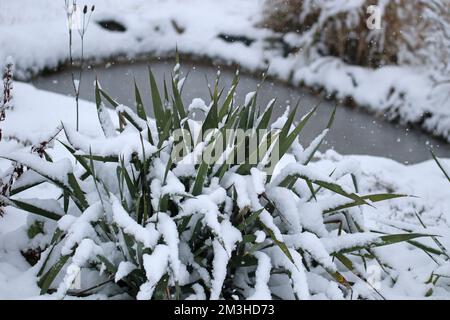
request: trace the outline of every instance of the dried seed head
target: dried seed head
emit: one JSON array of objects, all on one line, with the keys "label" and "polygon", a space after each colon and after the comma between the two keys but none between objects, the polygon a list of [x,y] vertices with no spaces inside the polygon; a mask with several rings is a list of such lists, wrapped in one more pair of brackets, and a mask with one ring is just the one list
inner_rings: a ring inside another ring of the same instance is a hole
[{"label": "dried seed head", "polygon": [[83,14],[87,14],[88,8],[86,4],[83,9]]},{"label": "dried seed head", "polygon": [[94,4],[91,8],[91,12],[93,12],[95,10],[95,6]]}]

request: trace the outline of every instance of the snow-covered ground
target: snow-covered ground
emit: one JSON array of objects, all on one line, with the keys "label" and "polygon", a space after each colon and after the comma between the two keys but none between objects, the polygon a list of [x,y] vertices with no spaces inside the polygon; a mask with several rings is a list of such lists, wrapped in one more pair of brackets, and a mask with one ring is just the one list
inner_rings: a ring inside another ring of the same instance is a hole
[{"label": "snow-covered ground", "polygon": [[[396,232],[405,229],[441,235],[444,245],[450,246],[450,191],[449,182],[433,161],[407,166],[388,159],[364,156],[342,156],[332,151],[319,155],[319,160],[310,165],[319,172],[332,172],[337,166],[359,168],[358,181],[361,194],[388,192],[411,195],[411,197],[383,202],[372,207],[362,207],[365,223],[370,230]],[[74,102],[72,98],[38,90],[30,85],[18,82],[15,85],[15,109],[8,112],[6,121],[3,125],[4,138],[0,145],[0,153],[4,155],[17,150],[29,150],[30,146],[25,147],[17,143],[15,138],[25,141],[30,145],[38,142],[50,133],[62,122],[71,123],[74,118]],[[38,298],[39,290],[36,284],[36,268],[30,268],[20,252],[30,246],[26,233],[27,214],[19,209],[6,206],[5,215],[0,220],[0,298]],[[438,266],[420,249],[409,247],[404,243],[403,250],[398,251],[393,255],[381,255],[384,263],[393,267],[398,281],[394,287],[383,286],[383,295],[387,298],[423,298],[430,286],[424,282]],[[81,101],[81,132],[94,138],[102,133],[97,120],[95,104]],[[46,183],[25,193],[30,198],[48,198],[58,193],[56,189]],[[57,142],[51,152],[55,160],[69,156],[66,150]],[[434,290],[433,298],[448,298],[448,292],[438,286]],[[293,160],[290,156],[286,156],[274,173]],[[428,226],[428,230],[423,229],[416,217],[416,213],[420,214],[424,223]],[[8,167],[8,161],[0,160],[0,171]],[[450,167],[450,159],[442,160],[445,166]],[[353,183],[349,180],[345,182],[350,188]],[[427,244],[432,245],[431,240],[423,240]],[[65,140],[63,133],[58,138]]]},{"label": "snow-covered ground", "polygon": [[[450,109],[448,104],[432,103],[428,96],[432,87],[426,71],[419,68],[387,67],[375,71],[346,65],[336,59],[324,59],[304,66],[300,57],[292,56],[283,59],[280,51],[268,48],[264,39],[273,35],[271,31],[256,27],[261,17],[261,1],[253,0],[202,1],[198,0],[157,0],[147,1],[91,0],[89,4],[96,3],[94,21],[114,19],[127,27],[124,33],[107,31],[93,22],[89,28],[86,38],[86,56],[96,59],[122,55],[133,57],[141,54],[168,55],[177,46],[180,52],[238,63],[250,70],[260,70],[270,65],[269,73],[283,80],[323,87],[341,97],[352,96],[358,104],[378,112],[395,111],[404,121],[419,122],[424,112],[430,116],[423,122],[424,128],[436,134],[450,138]],[[364,194],[387,192],[410,195],[410,197],[383,202],[361,208],[369,230],[395,232],[407,230],[438,235],[445,247],[450,248],[450,188],[448,180],[433,161],[407,166],[388,159],[363,156],[343,156],[330,151],[320,155],[311,167],[329,175],[337,166],[359,168],[358,179],[359,191]],[[67,34],[63,3],[55,0],[18,0],[14,1],[0,1],[0,66],[9,55],[15,59],[18,76],[24,79],[45,69],[55,67],[67,60]],[[71,98],[39,90],[25,83],[15,82],[14,87],[15,109],[7,111],[6,121],[1,123],[3,136],[0,146],[0,153],[4,155],[17,150],[29,151],[32,145],[47,137],[61,122],[72,123],[75,117],[74,102]],[[28,214],[18,209],[6,207],[4,216],[0,218],[0,298],[37,298],[40,290],[36,283],[36,268],[30,268],[20,251],[30,247],[26,230]],[[439,266],[422,250],[402,243],[394,255],[377,252],[385,265],[390,266],[397,280],[393,287],[387,278],[381,286],[385,298],[424,298],[432,286],[427,280]],[[96,107],[92,103],[81,101],[81,132],[93,139],[103,132],[97,122]],[[44,184],[27,191],[29,198],[57,197],[57,191],[50,185]],[[432,298],[450,298],[448,278],[441,278],[433,287]],[[255,40],[250,46],[240,42],[229,43],[219,38],[219,34],[242,36]],[[67,152],[57,141],[51,151],[55,160],[67,157]],[[278,170],[293,160],[288,154],[282,161]],[[0,160],[0,172],[6,169],[9,161]],[[420,215],[427,228],[423,228],[416,215]],[[443,164],[450,168],[450,159],[442,159]],[[433,246],[431,238],[421,242]],[[350,180],[342,182],[350,187],[354,183]],[[25,147],[17,141],[26,142]]]},{"label": "snow-covered ground", "polygon": [[[251,71],[268,69],[271,75],[296,85],[303,84],[311,87],[324,88],[330,94],[335,94],[337,98],[352,98],[356,104],[387,117],[405,122],[417,124],[427,131],[450,141],[450,100],[447,95],[448,87],[444,85],[434,89],[430,67],[389,66],[374,70],[347,65],[338,59],[325,57],[306,62],[300,53],[283,57],[282,49],[273,47],[268,39],[278,36],[271,31],[260,27],[262,16],[263,0],[224,0],[214,1],[192,0],[183,1],[177,0],[136,0],[130,1],[108,0],[79,1],[79,3],[96,4],[95,13],[85,39],[85,54],[92,59],[100,59],[112,56],[132,57],[149,53],[158,56],[165,56],[173,53],[176,46],[180,52],[200,57],[217,58],[230,63],[237,63]],[[45,69],[55,67],[67,60],[68,39],[63,1],[45,0],[0,1],[0,66],[12,55],[18,68],[18,76],[24,79]],[[95,21],[115,20],[127,28],[125,32],[113,32],[103,29]],[[227,36],[238,37],[236,42],[223,41]],[[80,54],[76,47],[75,57]]]}]

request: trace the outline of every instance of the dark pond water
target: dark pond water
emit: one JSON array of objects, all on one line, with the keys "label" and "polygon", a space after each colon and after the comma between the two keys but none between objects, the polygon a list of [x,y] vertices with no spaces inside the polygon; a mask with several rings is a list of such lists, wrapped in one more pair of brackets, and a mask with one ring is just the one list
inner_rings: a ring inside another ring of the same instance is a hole
[{"label": "dark pond water", "polygon": [[[417,130],[390,123],[383,119],[349,107],[339,106],[333,127],[322,150],[333,149],[342,154],[362,154],[387,157],[405,163],[415,163],[430,159],[429,149],[433,149],[438,154],[443,157],[450,157],[450,145],[442,141],[433,138]],[[133,62],[124,64],[106,64],[85,71],[81,89],[81,97],[94,102],[94,91],[92,85],[96,75],[100,81],[103,88],[114,98],[121,103],[130,106],[134,106],[134,96],[133,77],[137,81],[146,106],[150,106],[149,84],[147,67],[149,63],[143,62]],[[301,99],[301,110],[298,115],[298,119],[322,99],[302,89],[296,88],[277,82],[266,80],[259,93],[259,99],[260,105],[264,106],[273,98],[277,97],[277,102],[274,117],[282,115],[287,105],[295,105],[298,99]],[[183,97],[186,107],[194,98],[201,97],[209,104],[208,82],[212,85],[217,73],[217,68],[200,62],[189,62],[183,64],[181,69],[185,75],[190,72],[183,91]],[[34,85],[39,88],[69,95],[73,94],[70,70],[64,70],[53,73],[48,73],[33,80]],[[301,143],[306,146],[325,128],[334,106],[334,102],[328,101],[323,101],[315,115],[302,132]],[[237,94],[237,101],[242,103],[247,93],[254,90],[260,81],[257,77],[241,74]],[[161,60],[149,62],[161,87],[164,76],[168,79],[173,71],[173,62]],[[228,88],[234,76],[235,71],[228,68],[221,68],[221,85]],[[152,114],[150,109],[147,114]]]}]

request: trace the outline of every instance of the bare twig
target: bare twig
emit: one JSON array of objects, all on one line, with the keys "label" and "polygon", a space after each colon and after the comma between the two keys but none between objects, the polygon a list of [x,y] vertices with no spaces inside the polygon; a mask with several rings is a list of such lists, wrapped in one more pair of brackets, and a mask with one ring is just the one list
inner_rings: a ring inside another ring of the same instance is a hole
[{"label": "bare twig", "polygon": [[[3,77],[3,93],[2,98],[0,101],[0,122],[4,121],[6,117],[6,110],[13,109],[14,105],[13,96],[13,69],[14,65],[11,58],[8,58],[5,69]],[[2,129],[0,126],[0,142],[2,139]]]}]

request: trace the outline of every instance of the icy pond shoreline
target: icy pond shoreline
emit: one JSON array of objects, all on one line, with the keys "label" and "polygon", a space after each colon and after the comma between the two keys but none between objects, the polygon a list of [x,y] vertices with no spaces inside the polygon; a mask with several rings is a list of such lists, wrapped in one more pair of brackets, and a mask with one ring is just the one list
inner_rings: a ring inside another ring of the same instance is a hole
[{"label": "icy pond shoreline", "polygon": [[[450,144],[443,140],[431,137],[419,129],[392,123],[382,118],[377,118],[363,110],[339,104],[332,131],[328,136],[321,150],[333,149],[342,154],[362,154],[390,158],[408,165],[431,159],[430,150],[444,157],[450,154]],[[117,101],[132,108],[135,104],[133,82],[135,78],[143,94],[144,104],[149,115],[151,111],[148,77],[148,67],[152,68],[159,84],[162,85],[163,78],[169,79],[173,66],[172,60],[151,59],[124,63],[106,62],[85,70],[83,83],[81,87],[81,98],[94,102],[95,100],[92,84],[97,76],[103,88]],[[325,127],[336,102],[324,99],[303,89],[267,78],[258,94],[259,105],[264,106],[273,98],[277,99],[273,120],[283,114],[287,106],[294,106],[300,98],[300,110],[295,121],[297,121],[308,111],[320,102],[320,107],[302,135],[301,142],[307,146]],[[195,98],[207,99],[209,95],[207,84],[212,84],[219,69],[221,74],[221,85],[225,87],[229,86],[234,76],[234,68],[227,66],[216,66],[192,60],[182,63],[183,73],[189,77],[182,95],[186,106]],[[51,71],[30,80],[37,88],[67,95],[72,95],[71,71],[68,67],[60,70]],[[257,76],[241,73],[236,99],[242,104],[247,93],[255,90],[261,81]]]}]

